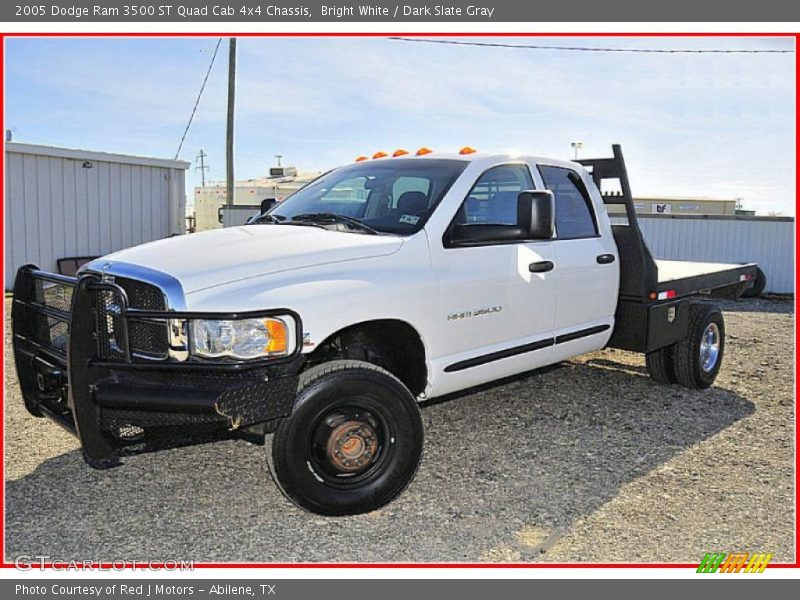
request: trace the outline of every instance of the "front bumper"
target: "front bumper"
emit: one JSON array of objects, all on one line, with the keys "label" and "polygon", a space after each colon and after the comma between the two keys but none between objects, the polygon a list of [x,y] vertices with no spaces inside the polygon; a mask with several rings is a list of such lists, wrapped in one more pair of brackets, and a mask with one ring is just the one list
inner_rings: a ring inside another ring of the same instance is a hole
[{"label": "front bumper", "polygon": [[[12,313],[14,354],[21,391],[27,410],[37,416],[47,416],[78,436],[87,462],[96,467],[114,466],[125,455],[248,435],[265,430],[292,411],[302,359],[299,346],[290,357],[253,362],[149,360],[131,351],[128,335],[131,322],[168,323],[190,318],[232,318],[240,315],[141,310],[129,307],[124,289],[91,273],[77,279],[43,272],[30,265],[19,269],[15,283]],[[299,317],[293,313],[298,333],[302,331]]]}]

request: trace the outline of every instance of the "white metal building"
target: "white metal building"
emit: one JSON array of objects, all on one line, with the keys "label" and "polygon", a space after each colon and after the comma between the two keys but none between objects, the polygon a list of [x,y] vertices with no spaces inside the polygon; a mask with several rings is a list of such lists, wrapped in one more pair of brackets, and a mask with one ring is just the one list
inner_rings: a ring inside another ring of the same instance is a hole
[{"label": "white metal building", "polygon": [[[740,204],[740,199],[731,199],[703,197],[651,196],[635,196],[633,204],[638,215],[659,215],[663,214],[684,215],[711,215],[732,216],[736,215]],[[620,205],[611,204],[608,213],[617,214],[624,212]]]},{"label": "white metal building", "polygon": [[55,270],[57,258],[99,256],[131,246],[185,232],[185,175],[189,162],[8,142],[5,146],[5,190],[4,199],[5,233],[5,288],[10,290],[18,267],[31,262],[46,270]]}]

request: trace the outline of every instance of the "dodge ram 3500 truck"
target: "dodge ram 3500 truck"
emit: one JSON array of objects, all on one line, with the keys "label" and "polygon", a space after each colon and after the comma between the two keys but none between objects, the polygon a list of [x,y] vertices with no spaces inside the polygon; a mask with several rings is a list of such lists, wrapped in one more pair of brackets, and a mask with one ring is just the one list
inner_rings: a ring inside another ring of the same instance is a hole
[{"label": "dodge ram 3500 truck", "polygon": [[[546,366],[608,346],[643,353],[652,379],[697,389],[711,386],[720,368],[725,344],[723,314],[707,297],[740,294],[756,273],[756,264],[731,265],[654,261],[639,230],[621,150],[615,145],[612,158],[573,162],[536,158],[480,155],[468,147],[457,153],[378,154],[326,173],[244,226],[171,238],[124,250],[91,262],[74,278],[22,266],[16,277],[13,304],[14,352],[24,402],[33,415],[50,417],[77,435],[87,462],[97,468],[116,466],[126,455],[233,437],[269,444],[267,455],[272,477],[291,502],[311,511],[332,516],[375,510],[399,495],[414,477],[423,451],[423,431],[418,402]],[[601,183],[615,178],[621,191],[603,196]],[[605,208],[611,203],[622,207],[613,225]]]}]

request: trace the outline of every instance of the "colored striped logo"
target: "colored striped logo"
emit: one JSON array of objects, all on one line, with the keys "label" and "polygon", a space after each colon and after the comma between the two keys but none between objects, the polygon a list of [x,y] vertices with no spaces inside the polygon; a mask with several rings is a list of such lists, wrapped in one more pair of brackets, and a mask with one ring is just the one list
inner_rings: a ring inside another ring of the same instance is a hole
[{"label": "colored striped logo", "polygon": [[696,572],[701,573],[737,573],[741,572],[748,573],[763,573],[773,556],[773,553],[756,553],[750,554],[745,552],[729,553],[706,553],[699,565]]}]

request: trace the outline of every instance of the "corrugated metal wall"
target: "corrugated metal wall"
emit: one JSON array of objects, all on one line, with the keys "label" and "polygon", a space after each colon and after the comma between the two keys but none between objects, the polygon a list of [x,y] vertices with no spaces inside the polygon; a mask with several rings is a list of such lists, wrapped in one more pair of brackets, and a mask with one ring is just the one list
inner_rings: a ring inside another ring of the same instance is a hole
[{"label": "corrugated metal wall", "polygon": [[5,150],[5,287],[10,290],[17,267],[31,262],[46,270],[55,270],[57,258],[73,256],[100,256],[117,250],[184,232],[186,162],[127,156],[23,144],[7,143]]},{"label": "corrugated metal wall", "polygon": [[669,217],[655,217],[639,215],[640,228],[654,257],[660,259],[718,262],[728,263],[757,262],[764,271],[767,278],[766,291],[776,293],[794,293],[794,219],[780,217],[772,218],[766,217],[704,218],[675,216]]}]

